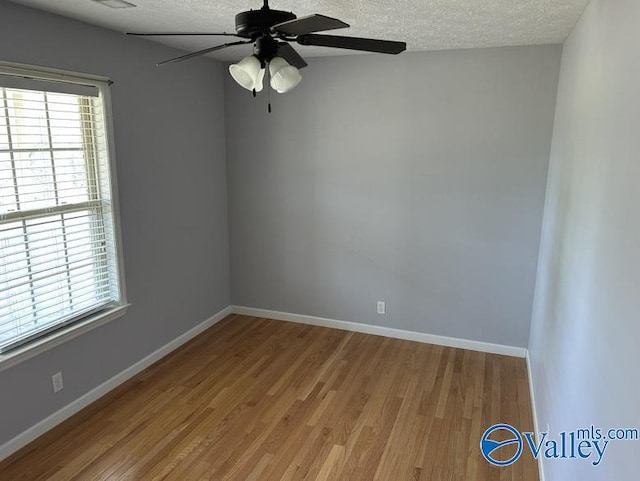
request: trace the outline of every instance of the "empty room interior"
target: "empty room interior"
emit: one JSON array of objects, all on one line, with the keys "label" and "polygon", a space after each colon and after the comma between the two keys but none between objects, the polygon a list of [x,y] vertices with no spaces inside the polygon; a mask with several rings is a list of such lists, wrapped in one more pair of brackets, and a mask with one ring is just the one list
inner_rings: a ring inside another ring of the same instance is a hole
[{"label": "empty room interior", "polygon": [[2,0],[0,6],[0,481],[37,480],[637,481],[640,470],[640,383],[636,371],[640,332],[640,3],[636,0],[512,0],[332,1]]}]

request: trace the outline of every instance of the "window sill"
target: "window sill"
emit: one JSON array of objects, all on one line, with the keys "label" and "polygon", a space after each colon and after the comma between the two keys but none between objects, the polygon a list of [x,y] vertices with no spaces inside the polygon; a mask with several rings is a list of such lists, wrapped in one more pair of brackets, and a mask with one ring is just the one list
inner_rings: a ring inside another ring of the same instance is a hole
[{"label": "window sill", "polygon": [[126,313],[130,304],[125,304],[94,315],[73,324],[58,331],[52,333],[9,352],[4,354],[0,355],[0,371],[5,370],[79,336],[120,317]]}]

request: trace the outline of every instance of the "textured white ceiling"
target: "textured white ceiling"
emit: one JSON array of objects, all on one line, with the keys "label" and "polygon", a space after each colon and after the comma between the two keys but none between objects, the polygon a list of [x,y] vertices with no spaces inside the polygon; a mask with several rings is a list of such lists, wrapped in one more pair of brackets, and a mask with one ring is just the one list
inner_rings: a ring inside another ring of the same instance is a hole
[{"label": "textured white ceiling", "polygon": [[[351,28],[328,33],[340,35],[361,36],[408,42],[408,50],[432,50],[517,45],[560,43],[565,40],[590,0],[302,0],[270,0],[270,8],[292,11],[298,16],[319,13],[338,18],[350,24]],[[136,4],[138,8],[124,9],[110,9],[91,0],[12,0],[17,3],[52,12],[119,31],[209,31],[213,32],[234,31],[234,15],[241,11],[260,8],[263,0],[127,0]],[[227,37],[161,37],[153,40],[188,51],[192,51],[223,43]],[[249,45],[230,48],[210,56],[224,60],[238,60],[250,51]],[[343,50],[298,46],[298,50],[303,56],[334,55],[349,53]]]}]

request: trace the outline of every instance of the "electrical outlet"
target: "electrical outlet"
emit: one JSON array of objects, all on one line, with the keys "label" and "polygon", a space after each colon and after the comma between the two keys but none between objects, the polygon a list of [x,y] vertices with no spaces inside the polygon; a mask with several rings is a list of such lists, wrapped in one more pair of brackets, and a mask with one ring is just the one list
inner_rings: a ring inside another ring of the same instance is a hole
[{"label": "electrical outlet", "polygon": [[377,313],[383,315],[386,313],[386,302],[384,301],[378,301],[377,304]]},{"label": "electrical outlet", "polygon": [[52,376],[52,384],[54,393],[56,393],[62,390],[64,386],[63,385],[63,379],[62,374],[63,373],[59,372]]}]

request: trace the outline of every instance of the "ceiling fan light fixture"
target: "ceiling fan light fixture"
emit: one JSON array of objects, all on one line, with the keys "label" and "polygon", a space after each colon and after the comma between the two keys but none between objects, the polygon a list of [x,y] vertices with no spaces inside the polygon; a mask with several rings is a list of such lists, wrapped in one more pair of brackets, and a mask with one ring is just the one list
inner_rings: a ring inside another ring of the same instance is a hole
[{"label": "ceiling fan light fixture", "polygon": [[265,69],[263,68],[259,59],[254,54],[243,59],[236,64],[231,64],[229,67],[230,74],[237,83],[244,88],[250,91],[260,92],[263,88],[263,81],[265,73]]},{"label": "ceiling fan light fixture", "polygon": [[271,79],[271,87],[279,93],[285,93],[296,87],[302,79],[298,69],[290,64],[282,57],[275,57],[269,62],[269,67]]}]

